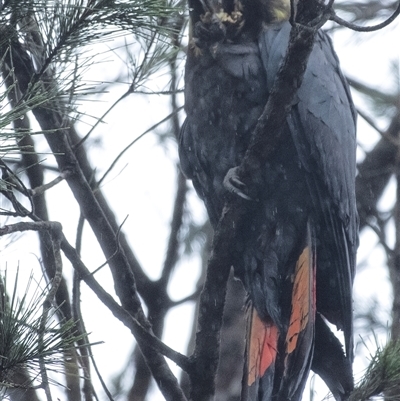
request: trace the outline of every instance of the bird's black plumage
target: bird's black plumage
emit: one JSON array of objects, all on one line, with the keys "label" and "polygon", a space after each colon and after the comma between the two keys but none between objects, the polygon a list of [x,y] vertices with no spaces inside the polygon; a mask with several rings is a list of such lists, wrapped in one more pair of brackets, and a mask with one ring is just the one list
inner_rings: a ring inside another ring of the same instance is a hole
[{"label": "bird's black plumage", "polygon": [[[310,366],[322,376],[337,399],[344,399],[352,387],[351,365],[353,356],[352,321],[352,283],[354,275],[357,240],[357,219],[355,199],[355,137],[356,117],[348,86],[340,70],[338,60],[327,35],[319,31],[301,86],[296,95],[284,128],[287,135],[253,180],[258,192],[251,196],[258,201],[240,232],[233,251],[236,255],[235,272],[243,281],[253,305],[262,321],[277,327],[279,338],[273,367],[243,394],[250,400],[299,400]],[[241,163],[252,133],[263,110],[288,44],[290,28],[289,22],[274,24],[264,29],[261,24],[250,24],[255,15],[246,17],[246,6],[238,11],[232,6],[227,13],[209,13],[200,18],[195,15],[194,40],[188,51],[185,80],[185,107],[187,118],[181,130],[179,152],[183,171],[192,180],[196,190],[205,203],[211,222],[215,226],[221,215],[227,192],[223,182],[228,171]],[[316,313],[313,301],[313,283],[309,290],[309,325],[304,324],[293,352],[288,344],[293,317],[293,295],[295,291],[299,261],[306,248],[311,252],[310,263],[316,265]],[[326,320],[344,331],[345,352],[326,324]]]}]

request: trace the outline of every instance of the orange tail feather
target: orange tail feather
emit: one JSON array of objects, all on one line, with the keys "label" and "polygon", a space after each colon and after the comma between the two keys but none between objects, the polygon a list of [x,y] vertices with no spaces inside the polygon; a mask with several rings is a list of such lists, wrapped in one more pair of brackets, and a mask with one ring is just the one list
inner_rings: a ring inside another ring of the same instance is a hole
[{"label": "orange tail feather", "polygon": [[277,353],[277,345],[279,333],[277,327],[271,323],[266,323],[261,320],[255,308],[253,309],[251,318],[248,349],[248,370],[247,385],[250,386],[258,379],[264,375],[266,371],[275,361]]}]

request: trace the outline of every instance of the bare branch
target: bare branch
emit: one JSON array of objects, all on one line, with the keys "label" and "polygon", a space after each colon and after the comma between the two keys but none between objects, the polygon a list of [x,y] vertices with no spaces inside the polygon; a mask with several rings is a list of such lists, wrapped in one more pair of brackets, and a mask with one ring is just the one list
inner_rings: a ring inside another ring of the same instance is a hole
[{"label": "bare branch", "polygon": [[400,116],[398,113],[393,119],[385,135],[366,156],[362,163],[358,164],[358,174],[356,178],[356,193],[357,205],[360,221],[360,229],[364,228],[373,217],[377,215],[377,204],[390,178],[393,174],[397,152],[397,148],[392,141],[387,139],[388,136],[397,139],[400,131]]},{"label": "bare branch", "polygon": [[[137,340],[155,379],[158,383],[161,390],[167,400],[175,401],[184,401],[185,397],[180,389],[176,379],[159,353],[163,354],[173,361],[184,370],[190,370],[190,363],[187,357],[173,350],[167,346],[151,333],[148,327],[142,325],[135,317],[130,314],[122,307],[99,285],[90,272],[82,262],[75,250],[67,241],[63,235],[61,229],[61,225],[57,222],[22,222],[0,228],[0,236],[10,234],[17,231],[38,230],[45,230],[54,232],[57,237],[63,251],[74,267],[79,273],[81,278],[95,293],[99,298],[121,322],[129,328]],[[57,279],[54,284],[46,299],[48,302],[52,298],[58,286],[59,280]],[[46,393],[48,400],[51,401],[51,395]],[[48,308],[47,301],[46,306],[48,313]],[[43,381],[46,382],[46,376]],[[57,272],[60,273],[59,267]],[[57,277],[61,277],[58,273]]]},{"label": "bare branch", "polygon": [[172,118],[173,117],[183,109],[183,106],[174,110],[168,115],[164,118],[153,125],[137,137],[122,150],[114,160],[106,171],[98,182],[99,187],[106,177],[111,171],[115,166],[118,161],[127,150],[147,134],[155,130],[156,128]]},{"label": "bare branch", "polygon": [[379,30],[387,26],[393,22],[397,18],[400,13],[400,1],[398,6],[391,16],[381,23],[373,26],[369,26],[363,27],[347,21],[337,16],[332,8],[332,14],[330,19],[340,25],[355,31],[360,32],[371,32]]},{"label": "bare branch", "polygon": [[178,167],[177,182],[178,180],[175,203],[172,218],[170,233],[166,257],[160,281],[166,286],[167,284],[178,257],[179,234],[182,222],[184,206],[186,199],[187,188],[186,179]]},{"label": "bare branch", "polygon": [[65,178],[66,177],[62,174],[61,174],[53,180],[47,183],[35,188],[28,190],[32,197],[36,197],[37,196],[42,195],[49,189],[55,186],[59,183],[63,181]]},{"label": "bare branch", "polygon": [[81,278],[92,290],[103,303],[125,326],[129,328],[138,340],[140,346],[143,346],[145,341],[152,349],[159,351],[173,361],[184,370],[189,370],[190,366],[189,359],[185,356],[173,350],[164,344],[136,319],[132,316],[115,301],[112,296],[105,291],[96,280],[80,259],[75,250],[64,237],[61,244],[61,248],[74,267],[79,273]]},{"label": "bare branch", "polygon": [[6,225],[0,228],[0,236],[7,235],[17,232],[26,231],[37,231],[41,230],[48,231],[58,231],[62,230],[61,224],[57,222],[45,221],[36,221],[34,222],[20,222],[9,225]]}]

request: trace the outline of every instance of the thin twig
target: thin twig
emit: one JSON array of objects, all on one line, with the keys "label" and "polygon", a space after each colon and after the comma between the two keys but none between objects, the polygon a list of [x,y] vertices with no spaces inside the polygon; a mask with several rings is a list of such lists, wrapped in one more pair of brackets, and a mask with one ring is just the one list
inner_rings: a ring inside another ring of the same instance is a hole
[{"label": "thin twig", "polygon": [[400,13],[400,1],[398,6],[391,16],[381,23],[376,25],[363,27],[347,21],[338,16],[333,10],[331,15],[329,19],[340,25],[355,31],[360,32],[371,32],[379,30],[387,26],[393,22],[397,18]]},{"label": "thin twig", "polygon": [[106,111],[100,118],[98,118],[96,122],[86,135],[75,145],[75,149],[83,145],[83,143],[87,140],[99,123],[104,121],[104,119],[119,103],[130,95],[134,93],[136,88],[136,81],[143,69],[146,61],[149,56],[151,49],[156,37],[156,32],[153,32],[150,41],[149,45],[148,45],[144,55],[144,58],[137,71],[135,73],[132,82],[126,92],[119,97]]},{"label": "thin twig", "polygon": [[[110,401],[114,401],[114,399],[105,382],[99,370],[96,362],[94,358],[92,353],[90,353],[90,357],[91,361],[96,373],[99,380],[101,384],[103,389],[107,396]],[[97,395],[96,398],[97,400]]]},{"label": "thin twig", "polygon": [[167,285],[172,272],[178,258],[179,238],[180,229],[182,224],[183,215],[186,198],[187,188],[186,179],[178,167],[177,181],[178,181],[175,201],[168,244],[166,255],[160,281]]},{"label": "thin twig", "polygon": [[64,180],[66,175],[68,172],[61,174],[53,180],[47,183],[35,188],[31,189],[28,190],[28,193],[33,197],[35,197],[43,194],[49,189],[55,186]]},{"label": "thin twig", "polygon": [[117,255],[120,249],[119,238],[119,236],[121,232],[122,227],[128,218],[130,216],[126,216],[125,218],[119,227],[117,232],[116,235],[117,242],[116,240],[117,246],[117,247],[114,253],[102,264],[91,273],[92,274],[94,275],[95,274],[99,271],[105,266],[109,264],[110,260],[115,256]]},{"label": "thin twig", "polygon": [[137,137],[120,152],[103,175],[98,181],[98,185],[99,187],[106,177],[112,170],[115,166],[118,161],[126,151],[147,134],[156,129],[156,128],[164,123],[183,109],[183,106],[181,106],[168,115],[164,118],[149,128],[140,135]]}]

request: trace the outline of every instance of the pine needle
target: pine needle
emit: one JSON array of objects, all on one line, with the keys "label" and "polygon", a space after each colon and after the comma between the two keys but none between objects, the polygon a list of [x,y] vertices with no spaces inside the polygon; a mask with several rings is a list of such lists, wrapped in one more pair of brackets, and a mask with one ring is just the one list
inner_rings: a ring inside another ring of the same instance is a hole
[{"label": "pine needle", "polygon": [[[10,387],[15,387],[12,378],[14,373],[20,369],[26,370],[37,383],[39,379],[39,360],[43,360],[47,370],[63,372],[63,351],[75,346],[76,342],[83,337],[75,335],[75,325],[73,321],[59,323],[56,318],[56,310],[52,309],[46,318],[44,326],[44,333],[40,333],[43,327],[41,307],[48,293],[48,287],[42,288],[40,283],[35,284],[32,275],[29,280],[25,291],[21,291],[18,287],[18,272],[15,278],[15,284],[9,289],[7,285],[7,272],[0,280],[0,392]],[[22,298],[17,297],[19,293],[23,294]],[[38,342],[41,336],[43,343]]]},{"label": "pine needle", "polygon": [[395,394],[395,390],[399,388],[400,380],[400,340],[392,340],[384,347],[379,347],[373,356],[364,376],[349,397],[349,401],[366,401],[380,394],[385,394],[385,399],[400,399],[400,394],[389,396],[389,394]]}]

